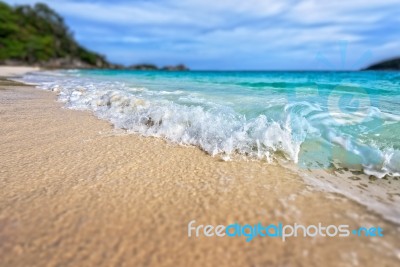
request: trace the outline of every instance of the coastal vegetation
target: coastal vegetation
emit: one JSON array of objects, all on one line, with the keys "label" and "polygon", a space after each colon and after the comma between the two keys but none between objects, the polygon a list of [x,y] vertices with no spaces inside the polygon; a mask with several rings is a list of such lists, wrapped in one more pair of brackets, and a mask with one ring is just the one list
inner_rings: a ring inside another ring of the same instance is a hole
[{"label": "coastal vegetation", "polygon": [[367,70],[400,70],[400,57],[396,58],[394,58],[392,59],[386,60],[373,64],[366,68],[364,69]]},{"label": "coastal vegetation", "polygon": [[12,6],[0,1],[0,64],[7,65],[33,65],[48,68],[98,68],[119,69],[148,70],[189,70],[185,65],[169,66],[160,68],[152,64],[138,64],[127,67],[121,65],[109,63],[104,56],[86,49],[75,40],[72,33],[65,23],[63,18],[44,3],[38,3],[32,6],[28,5],[22,5]]},{"label": "coastal vegetation", "polygon": [[27,64],[32,65],[38,65],[52,67],[96,67],[101,68],[110,67],[111,64],[102,56],[86,49],[75,41],[71,32],[64,22],[63,18],[45,4],[38,3],[33,6],[23,5],[12,7],[3,2],[0,2],[0,62],[4,64],[13,65]]}]

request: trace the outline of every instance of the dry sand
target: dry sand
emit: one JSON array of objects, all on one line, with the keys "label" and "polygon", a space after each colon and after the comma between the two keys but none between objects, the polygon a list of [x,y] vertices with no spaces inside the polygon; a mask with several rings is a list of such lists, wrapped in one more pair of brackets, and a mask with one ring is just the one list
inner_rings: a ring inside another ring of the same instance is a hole
[{"label": "dry sand", "polygon": [[20,66],[0,66],[0,77],[9,77],[20,76],[28,72],[38,71],[39,69],[38,67]]},{"label": "dry sand", "polygon": [[[54,94],[3,80],[0,84],[0,218],[0,266],[219,266],[400,266],[399,228],[345,197],[316,191],[306,186],[300,177],[279,166],[258,162],[231,161],[227,162],[209,156],[198,149],[176,146],[162,140],[115,132],[112,126],[87,112],[63,109]],[[347,224],[355,228],[361,226],[381,226],[384,230],[385,237],[289,238],[286,242],[273,238],[256,238],[248,244],[243,238],[213,237],[188,238],[187,223],[195,219],[197,224],[264,223]]]}]

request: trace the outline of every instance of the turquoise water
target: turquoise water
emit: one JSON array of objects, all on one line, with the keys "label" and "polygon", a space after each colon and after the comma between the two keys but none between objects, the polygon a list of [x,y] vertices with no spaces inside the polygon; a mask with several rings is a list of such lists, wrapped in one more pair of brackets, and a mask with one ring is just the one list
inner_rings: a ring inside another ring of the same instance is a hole
[{"label": "turquoise water", "polygon": [[41,88],[58,92],[60,100],[69,108],[92,110],[98,117],[110,121],[117,127],[148,136],[162,137],[177,143],[197,146],[212,155],[218,155],[227,160],[238,155],[243,157],[268,161],[287,160],[296,163],[301,168],[347,168],[361,171],[380,178],[386,175],[400,176],[400,72],[221,72],[209,71],[174,72],[152,71],[84,70],[33,73],[25,76],[24,81],[38,84]]}]

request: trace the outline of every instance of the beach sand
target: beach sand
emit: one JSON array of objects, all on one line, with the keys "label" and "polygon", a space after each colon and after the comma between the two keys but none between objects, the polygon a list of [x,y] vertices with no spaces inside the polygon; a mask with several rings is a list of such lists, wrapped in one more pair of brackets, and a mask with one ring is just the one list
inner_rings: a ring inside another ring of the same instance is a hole
[{"label": "beach sand", "polygon": [[[96,118],[88,112],[64,109],[56,100],[56,94],[2,79],[0,83],[0,218],[0,266],[250,266],[396,266],[400,264],[399,227],[349,199],[336,194],[321,192],[305,185],[301,177],[277,165],[260,162],[230,161],[226,162],[206,154],[197,148],[174,145],[160,139],[143,137],[114,130],[110,124]],[[236,222],[243,224],[270,223],[299,224],[348,224],[352,227],[367,226],[381,226],[384,230],[384,237],[292,237],[283,242],[280,238],[257,237],[249,243],[242,237],[188,237],[187,226],[191,220],[196,220],[196,224],[225,225]]]},{"label": "beach sand", "polygon": [[39,69],[38,67],[20,66],[0,66],[0,77],[11,77],[20,76],[28,72],[32,72],[40,70]]}]

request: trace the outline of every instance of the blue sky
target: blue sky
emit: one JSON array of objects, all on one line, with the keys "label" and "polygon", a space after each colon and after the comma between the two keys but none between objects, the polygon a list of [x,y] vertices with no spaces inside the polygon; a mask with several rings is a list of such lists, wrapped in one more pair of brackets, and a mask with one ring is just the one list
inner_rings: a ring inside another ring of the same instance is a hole
[{"label": "blue sky", "polygon": [[[297,1],[293,0],[139,0],[88,1],[66,0],[49,1],[42,0],[63,16],[78,41],[86,47],[105,55],[110,61],[127,65],[137,63],[154,63],[160,65],[183,63],[194,69],[221,69],[265,70],[343,69],[357,69],[379,60],[400,55],[400,0],[338,0],[334,1],[312,0]],[[27,0],[8,0],[9,4],[24,4],[38,2]]]}]

